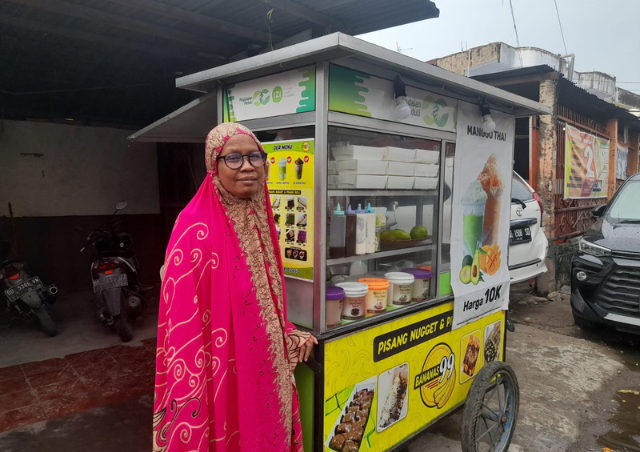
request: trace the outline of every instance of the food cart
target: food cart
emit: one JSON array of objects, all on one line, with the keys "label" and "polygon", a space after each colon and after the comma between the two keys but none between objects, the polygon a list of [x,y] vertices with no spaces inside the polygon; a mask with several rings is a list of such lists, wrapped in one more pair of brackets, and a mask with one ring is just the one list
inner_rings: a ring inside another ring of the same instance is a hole
[{"label": "food cart", "polygon": [[176,79],[178,87],[207,93],[191,103],[131,136],[132,140],[202,142],[212,126],[223,121],[241,121],[258,135],[268,155],[266,174],[284,264],[289,320],[313,333],[319,341],[311,359],[296,370],[306,451],[383,451],[399,449],[427,427],[463,405],[463,450],[503,450],[508,447],[518,410],[518,387],[514,372],[504,363],[509,282],[507,259],[509,241],[518,240],[527,233],[519,229],[511,239],[509,220],[515,117],[549,113],[548,107],[343,34],[337,33]]}]

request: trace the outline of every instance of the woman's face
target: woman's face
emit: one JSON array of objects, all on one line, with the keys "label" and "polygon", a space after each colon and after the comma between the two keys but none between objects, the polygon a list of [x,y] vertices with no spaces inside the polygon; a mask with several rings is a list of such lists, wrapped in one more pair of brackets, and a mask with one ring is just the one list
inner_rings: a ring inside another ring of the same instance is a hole
[{"label": "woman's face", "polygon": [[[224,188],[231,194],[239,198],[250,198],[258,192],[259,188],[264,182],[264,166],[256,167],[251,165],[248,158],[243,158],[242,166],[238,169],[230,169],[222,159],[218,160],[218,171],[219,179]],[[238,134],[231,137],[224,146],[219,157],[223,157],[233,152],[246,156],[253,152],[260,151],[258,145],[249,135],[243,134]]]}]

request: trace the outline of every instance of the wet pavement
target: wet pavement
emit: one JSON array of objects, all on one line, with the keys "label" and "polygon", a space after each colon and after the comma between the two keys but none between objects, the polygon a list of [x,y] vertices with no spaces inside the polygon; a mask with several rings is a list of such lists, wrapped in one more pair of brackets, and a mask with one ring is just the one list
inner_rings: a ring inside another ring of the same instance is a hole
[{"label": "wet pavement", "polygon": [[[509,335],[507,343],[507,361],[515,368],[520,384],[521,399],[519,419],[510,452],[566,452],[601,451],[606,447],[616,452],[640,452],[640,395],[632,391],[640,391],[640,337],[620,334],[610,330],[584,331],[574,326],[566,294],[557,296],[554,301],[512,291],[512,309],[510,314],[516,325],[516,332]],[[0,439],[0,450],[8,452],[59,452],[73,450],[134,452],[151,450],[152,391],[155,339],[149,338],[130,345],[107,345],[95,350],[69,353],[57,358],[0,367]],[[457,412],[418,437],[409,448],[411,452],[460,451],[461,412]]]},{"label": "wet pavement", "polygon": [[[582,329],[573,324],[569,302],[568,286],[555,301],[530,295],[520,294],[512,306],[511,318],[517,323],[560,334],[568,337],[585,340],[620,364],[621,368],[608,370],[607,379],[601,389],[589,395],[589,405],[593,408],[585,411],[579,427],[578,439],[567,448],[567,452],[598,451],[608,448],[616,452],[640,452],[640,336],[616,331],[610,328]],[[595,370],[586,366],[583,371],[587,374]]]}]

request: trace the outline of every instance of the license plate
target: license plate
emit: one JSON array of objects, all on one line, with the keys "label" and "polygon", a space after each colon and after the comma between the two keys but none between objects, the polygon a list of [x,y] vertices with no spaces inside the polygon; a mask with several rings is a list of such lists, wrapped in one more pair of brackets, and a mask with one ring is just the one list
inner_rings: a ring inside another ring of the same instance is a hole
[{"label": "license plate", "polygon": [[525,227],[523,228],[516,228],[510,230],[510,244],[516,244],[530,242],[532,239],[531,234],[530,227]]},{"label": "license plate", "polygon": [[40,277],[33,277],[27,281],[5,290],[5,294],[10,302],[13,302],[19,299],[23,296],[29,293],[43,288],[43,285],[39,278]]},{"label": "license plate", "polygon": [[100,291],[120,287],[124,287],[128,286],[128,279],[126,274],[121,274],[117,275],[111,276],[105,278],[101,278],[93,281],[93,286],[95,294]]}]

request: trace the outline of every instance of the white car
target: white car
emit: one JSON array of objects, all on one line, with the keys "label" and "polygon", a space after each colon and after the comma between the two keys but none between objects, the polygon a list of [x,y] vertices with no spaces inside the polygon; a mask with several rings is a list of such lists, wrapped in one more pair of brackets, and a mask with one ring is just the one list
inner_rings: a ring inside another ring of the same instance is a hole
[{"label": "white car", "polygon": [[547,271],[545,260],[547,256],[548,244],[542,225],[542,201],[534,189],[514,171],[512,181],[510,238],[508,264],[511,282],[516,283],[532,279]]}]

